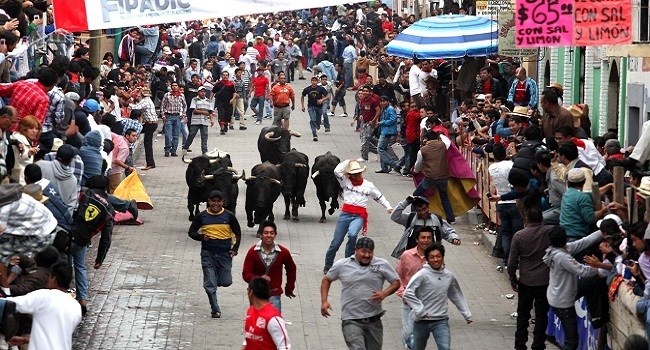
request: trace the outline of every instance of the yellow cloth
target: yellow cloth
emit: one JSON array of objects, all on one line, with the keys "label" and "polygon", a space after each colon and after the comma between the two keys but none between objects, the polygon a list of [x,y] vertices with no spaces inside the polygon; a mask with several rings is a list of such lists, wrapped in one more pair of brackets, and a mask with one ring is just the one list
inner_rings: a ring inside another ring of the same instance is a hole
[{"label": "yellow cloth", "polygon": [[138,209],[143,210],[152,210],[153,206],[152,202],[146,191],[144,186],[136,172],[134,171],[121,182],[112,195],[124,200],[129,200],[136,199]]},{"label": "yellow cloth", "polygon": [[[480,199],[478,198],[473,199],[467,194],[476,184],[476,180],[472,179],[467,179],[449,178],[448,183],[448,196],[452,204],[452,207],[454,211],[454,215],[457,217],[465,213],[477,205]],[[428,199],[430,203],[429,207],[430,211],[439,215],[444,218],[447,218],[443,208],[438,191],[435,188],[431,190],[434,191],[433,195],[429,196]]]}]

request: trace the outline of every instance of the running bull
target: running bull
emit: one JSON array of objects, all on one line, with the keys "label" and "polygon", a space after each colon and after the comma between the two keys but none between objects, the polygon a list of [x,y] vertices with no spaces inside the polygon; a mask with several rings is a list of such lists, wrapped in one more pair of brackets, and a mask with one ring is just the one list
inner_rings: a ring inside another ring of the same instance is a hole
[{"label": "running bull", "polygon": [[298,211],[298,207],[304,207],[306,203],[304,195],[309,175],[309,160],[307,156],[294,148],[289,152],[284,155],[282,163],[278,166],[282,183],[282,187],[281,191],[285,202],[285,213],[283,219],[287,221],[290,217],[290,204],[291,206],[291,219],[295,221],[299,221]]},{"label": "running bull", "polygon": [[253,167],[250,177],[244,178],[247,184],[245,209],[247,217],[247,226],[252,227],[256,224],[260,223],[266,219],[274,222],[273,205],[281,193],[282,183],[280,173],[277,167],[269,162],[264,162]]},{"label": "running bull", "polygon": [[342,189],[334,174],[334,168],[340,163],[340,159],[332,154],[328,151],[326,154],[316,157],[312,170],[311,177],[316,187],[317,195],[321,209],[322,215],[319,221],[321,224],[326,222],[325,212],[326,206],[326,202],[331,199],[330,206],[328,213],[332,215],[336,209],[339,209],[338,199],[342,196]]},{"label": "running bull", "polygon": [[291,150],[291,136],[301,137],[301,134],[295,131],[283,129],[276,126],[269,126],[271,127],[266,127],[261,130],[258,140],[258,149],[260,154],[261,162],[269,162],[276,165],[281,163],[284,156],[287,153]]}]

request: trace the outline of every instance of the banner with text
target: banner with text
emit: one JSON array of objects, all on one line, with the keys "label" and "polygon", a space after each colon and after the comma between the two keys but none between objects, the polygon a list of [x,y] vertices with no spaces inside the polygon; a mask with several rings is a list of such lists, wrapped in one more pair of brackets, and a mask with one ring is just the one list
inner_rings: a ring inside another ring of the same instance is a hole
[{"label": "banner with text", "polygon": [[476,16],[483,17],[496,21],[502,11],[515,11],[515,0],[476,0]]},{"label": "banner with text", "polygon": [[632,44],[632,8],[631,0],[576,0],[574,12],[574,45],[579,46],[592,46],[607,45]]},{"label": "banner with text", "polygon": [[572,46],[573,32],[573,0],[518,0],[516,4],[516,47]]},{"label": "banner with text", "polygon": [[498,25],[499,29],[498,34],[498,51],[499,55],[514,57],[524,57],[537,55],[539,49],[533,48],[517,48],[515,42],[516,38],[515,33],[515,17],[513,11],[500,11],[498,18]]},{"label": "banner with text", "polygon": [[[303,0],[233,0],[225,1],[203,0],[53,0],[53,8],[56,27],[70,31],[81,31],[128,27],[151,24],[171,23],[183,21],[199,20],[211,18],[228,17],[251,14],[270,13],[301,9],[311,7]],[[354,2],[358,2],[362,0],[318,0],[318,6],[323,7]]]}]

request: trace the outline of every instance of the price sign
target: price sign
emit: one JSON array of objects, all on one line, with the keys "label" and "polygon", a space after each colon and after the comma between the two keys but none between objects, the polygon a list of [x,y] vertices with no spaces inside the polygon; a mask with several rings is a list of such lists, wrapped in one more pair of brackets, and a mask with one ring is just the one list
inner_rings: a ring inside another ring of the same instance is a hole
[{"label": "price sign", "polygon": [[516,7],[516,47],[523,47],[566,46],[571,46],[573,37],[573,16],[574,0],[517,0]]}]

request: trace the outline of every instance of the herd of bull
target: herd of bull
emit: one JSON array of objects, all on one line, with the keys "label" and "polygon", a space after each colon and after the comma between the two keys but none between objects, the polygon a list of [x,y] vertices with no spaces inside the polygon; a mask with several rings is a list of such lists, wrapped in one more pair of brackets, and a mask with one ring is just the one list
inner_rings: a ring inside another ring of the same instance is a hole
[{"label": "herd of bull", "polygon": [[291,147],[291,136],[300,137],[299,132],[272,126],[263,128],[258,139],[258,146],[261,162],[253,167],[249,176],[242,170],[241,175],[233,166],[229,154],[218,149],[187,161],[183,155],[183,162],[187,163],[186,180],[188,187],[188,200],[189,220],[192,221],[199,212],[200,203],[207,202],[209,193],[214,190],[220,190],[224,196],[224,207],[234,213],[239,193],[238,180],[244,180],[247,186],[245,209],[249,228],[267,219],[274,221],[273,206],[280,194],[284,196],[285,206],[284,220],[299,220],[298,208],[306,206],[304,195],[309,177],[311,177],[316,187],[322,214],[319,223],[326,222],[325,212],[327,201],[331,201],[328,213],[332,215],[339,206],[338,200],[343,192],[334,174],[334,168],[340,163],[340,159],[329,152],[316,158],[310,172],[309,157]]}]

